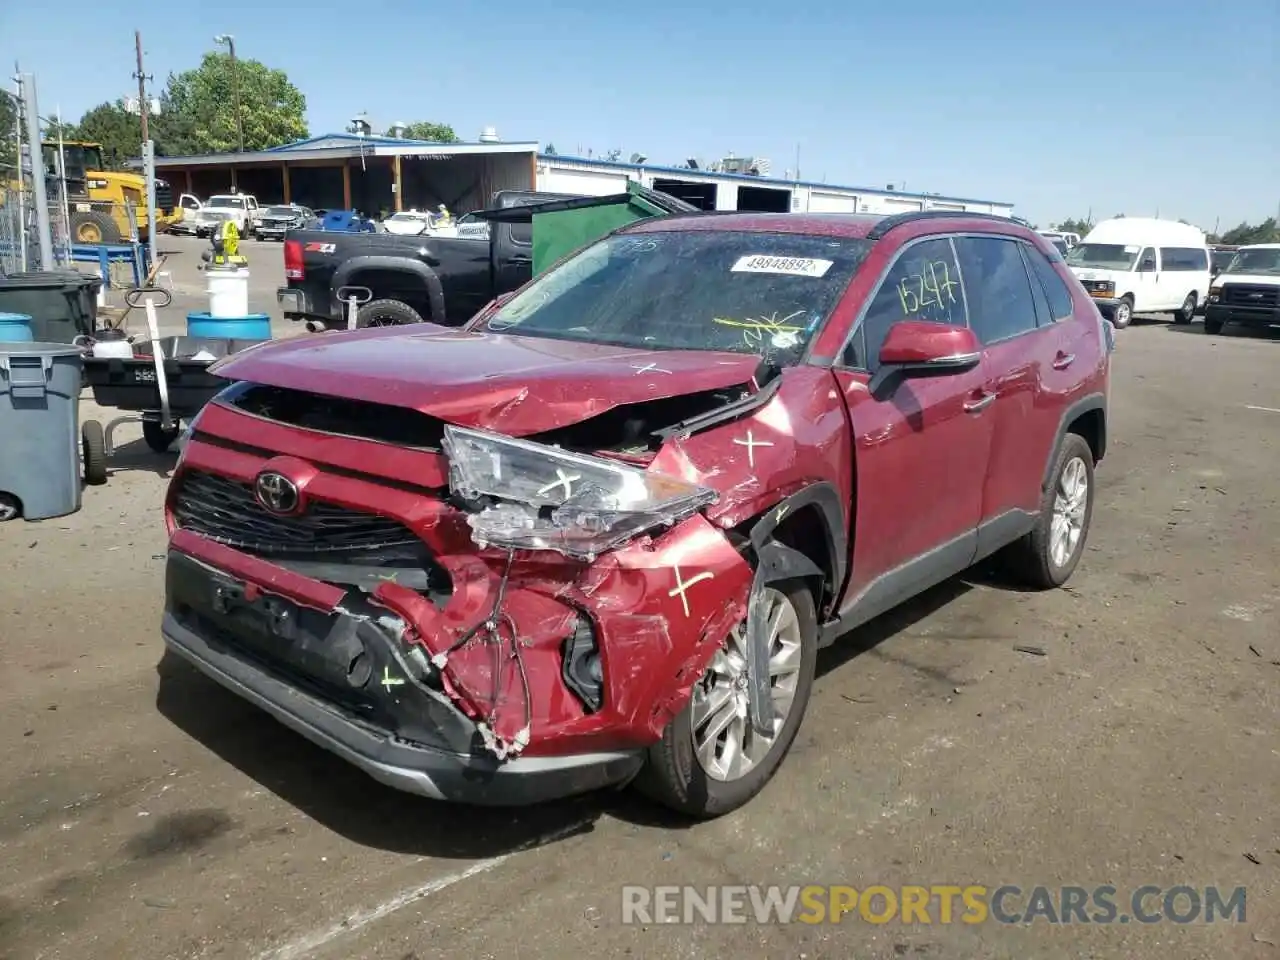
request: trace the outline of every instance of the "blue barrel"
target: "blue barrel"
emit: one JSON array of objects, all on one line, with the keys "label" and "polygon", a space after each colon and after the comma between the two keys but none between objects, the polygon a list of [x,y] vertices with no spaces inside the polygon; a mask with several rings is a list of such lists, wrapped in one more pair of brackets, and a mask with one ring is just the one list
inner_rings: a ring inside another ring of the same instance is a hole
[{"label": "blue barrel", "polygon": [[79,446],[79,400],[82,382],[82,356],[77,346],[44,342],[0,343],[0,518],[6,519],[19,512],[28,520],[40,520],[74,513],[81,507],[81,480]]},{"label": "blue barrel", "polygon": [[0,312],[0,342],[32,342],[34,338],[31,327],[33,317],[24,314],[5,312]]},{"label": "blue barrel", "polygon": [[253,314],[240,318],[214,318],[207,312],[191,312],[187,318],[187,336],[195,338],[251,340],[264,340],[271,339],[270,317],[266,314]]}]

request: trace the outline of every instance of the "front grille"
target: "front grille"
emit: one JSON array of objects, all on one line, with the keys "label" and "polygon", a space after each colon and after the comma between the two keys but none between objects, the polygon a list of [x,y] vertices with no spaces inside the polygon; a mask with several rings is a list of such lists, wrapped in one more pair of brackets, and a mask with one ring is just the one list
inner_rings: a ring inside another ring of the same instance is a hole
[{"label": "front grille", "polygon": [[1221,303],[1235,306],[1265,308],[1274,308],[1280,305],[1280,285],[1246,284],[1226,284],[1223,288],[1220,298]]},{"label": "front grille", "polygon": [[182,476],[174,498],[173,514],[177,526],[220,543],[256,554],[275,556],[327,554],[332,555],[365,553],[403,545],[420,545],[422,541],[400,522],[375,514],[314,501],[303,514],[296,516],[280,516],[270,513],[260,505],[248,484],[201,471],[189,471]]}]

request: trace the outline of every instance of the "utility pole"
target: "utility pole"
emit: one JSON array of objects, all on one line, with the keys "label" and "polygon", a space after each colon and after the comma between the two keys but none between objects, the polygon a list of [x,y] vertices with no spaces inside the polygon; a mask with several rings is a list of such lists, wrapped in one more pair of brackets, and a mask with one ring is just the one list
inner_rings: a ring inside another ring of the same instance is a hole
[{"label": "utility pole", "polygon": [[235,49],[234,36],[230,34],[221,34],[214,37],[215,42],[228,47],[233,89],[233,95],[238,141],[238,149],[239,153],[244,153],[244,140],[240,92],[238,78],[238,67]]},{"label": "utility pole", "polygon": [[148,238],[147,242],[149,267],[153,269],[158,260],[157,230],[155,211],[156,198],[155,189],[154,145],[149,135],[149,105],[147,97],[146,83],[150,78],[145,74],[143,60],[143,48],[140,31],[135,31],[135,40],[137,69],[135,75],[138,81],[139,110],[141,127],[143,172],[146,183]]}]

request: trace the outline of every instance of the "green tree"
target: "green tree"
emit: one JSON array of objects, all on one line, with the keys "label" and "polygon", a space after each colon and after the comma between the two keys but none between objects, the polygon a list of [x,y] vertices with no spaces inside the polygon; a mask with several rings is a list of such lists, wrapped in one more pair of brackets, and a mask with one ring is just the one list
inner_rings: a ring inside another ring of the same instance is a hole
[{"label": "green tree", "polygon": [[242,124],[245,151],[260,150],[308,137],[305,97],[281,70],[273,69],[255,60],[237,58],[233,67],[229,54],[206,52],[199,67],[169,77],[161,101],[161,113],[155,119],[153,136],[166,155],[177,155],[235,151],[238,147],[236,87],[239,92],[239,119]]},{"label": "green tree", "polygon": [[105,102],[87,111],[77,124],[64,133],[65,138],[100,143],[102,148],[104,166],[111,170],[122,170],[127,162],[141,155],[141,118],[126,111],[122,99],[112,103]]},{"label": "green tree", "polygon": [[1076,233],[1083,238],[1092,228],[1093,224],[1083,217],[1078,219],[1067,219],[1058,223],[1053,229],[1066,233]]},{"label": "green tree", "polygon": [[1275,217],[1271,217],[1256,225],[1243,222],[1219,236],[1213,235],[1209,237],[1210,242],[1220,243],[1230,245],[1238,245],[1280,242],[1280,230]]},{"label": "green tree", "polygon": [[17,118],[17,110],[14,98],[6,91],[0,90],[0,183],[16,176],[16,163],[15,134]]},{"label": "green tree", "polygon": [[409,124],[404,131],[404,138],[443,143],[457,143],[459,139],[451,125],[422,121]]}]

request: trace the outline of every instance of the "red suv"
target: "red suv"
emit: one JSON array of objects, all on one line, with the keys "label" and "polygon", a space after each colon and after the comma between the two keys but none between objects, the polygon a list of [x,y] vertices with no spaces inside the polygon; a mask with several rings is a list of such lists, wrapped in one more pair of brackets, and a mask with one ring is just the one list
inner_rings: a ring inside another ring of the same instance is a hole
[{"label": "red suv", "polygon": [[1015,220],[969,214],[916,213],[890,217],[779,214],[677,215],[639,222],[599,240],[485,310],[459,331],[419,324],[272,342],[227,359],[218,371],[235,382],[197,417],[166,498],[170,540],[163,633],[168,646],[227,687],[386,784],[435,798],[514,805],[629,782],[684,813],[714,817],[747,802],[771,778],[794,740],[810,695],[818,649],[893,606],[999,550],[1015,575],[1046,589],[1066,582],[1082,555],[1094,501],[1094,467],[1106,451],[1110,329],[1049,242]]}]

